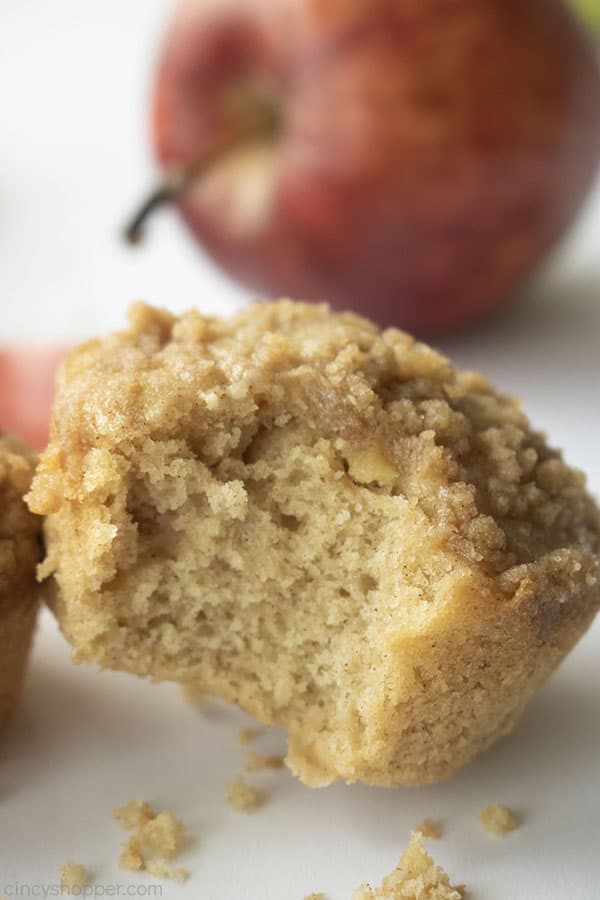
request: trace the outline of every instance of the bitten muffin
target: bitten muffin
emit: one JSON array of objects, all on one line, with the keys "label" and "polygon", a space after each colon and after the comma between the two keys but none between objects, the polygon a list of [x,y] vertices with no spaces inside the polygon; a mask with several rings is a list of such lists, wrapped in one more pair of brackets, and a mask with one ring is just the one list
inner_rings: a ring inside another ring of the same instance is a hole
[{"label": "bitten muffin", "polygon": [[600,602],[600,516],[580,473],[568,467],[531,427],[515,401],[496,392],[481,375],[455,370],[447,359],[398,330],[384,331],[353,314],[332,314],[327,308],[284,301],[254,306],[225,321],[190,312],[179,318],[140,304],[132,308],[129,330],[76,348],[62,365],[54,407],[51,444],[42,458],[30,496],[30,509],[46,515],[47,557],[40,570],[59,584],[54,609],[78,659],[159,679],[177,680],[236,703],[265,723],[288,728],[288,765],[306,784],[323,785],[337,778],[385,785],[426,783],[448,776],[513,728],[529,699],[589,625]]},{"label": "bitten muffin", "polygon": [[38,607],[39,588],[35,579],[35,569],[41,554],[41,520],[28,510],[23,498],[29,488],[35,465],[35,454],[18,440],[0,434],[0,728],[16,706],[24,674]]}]

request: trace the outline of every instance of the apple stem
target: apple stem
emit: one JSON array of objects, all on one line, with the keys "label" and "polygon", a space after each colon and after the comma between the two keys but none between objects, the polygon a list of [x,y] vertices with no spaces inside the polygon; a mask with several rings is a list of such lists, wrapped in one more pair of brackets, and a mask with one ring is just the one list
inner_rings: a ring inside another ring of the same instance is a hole
[{"label": "apple stem", "polygon": [[124,237],[127,243],[134,245],[139,244],[143,238],[145,225],[147,221],[156,210],[162,206],[171,204],[184,189],[192,178],[190,170],[185,170],[181,172],[173,172],[148,195],[124,229]]},{"label": "apple stem", "polygon": [[167,174],[166,178],[155,188],[150,193],[133,216],[124,231],[125,240],[130,244],[135,245],[141,242],[146,222],[156,209],[173,202],[202,174],[227,152],[238,146],[247,135],[240,133],[225,141],[208,149],[205,154],[183,169],[176,169]]},{"label": "apple stem", "polygon": [[194,181],[208,170],[226,154],[235,150],[248,141],[274,139],[279,132],[280,124],[278,105],[270,96],[258,94],[253,96],[245,92],[245,103],[240,103],[239,126],[227,136],[207,149],[204,154],[186,167],[168,172],[166,178],[153,189],[140,206],[124,229],[124,238],[130,245],[136,245],[142,240],[146,223],[156,209],[174,202]]}]

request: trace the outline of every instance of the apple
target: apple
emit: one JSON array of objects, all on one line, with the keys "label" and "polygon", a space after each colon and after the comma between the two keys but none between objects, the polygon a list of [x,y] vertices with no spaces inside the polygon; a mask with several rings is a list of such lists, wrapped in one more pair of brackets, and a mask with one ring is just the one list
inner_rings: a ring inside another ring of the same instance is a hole
[{"label": "apple", "polygon": [[48,438],[48,429],[55,373],[59,363],[66,352],[64,348],[42,345],[16,345],[8,347],[0,348],[0,431],[9,432],[19,436],[37,450],[41,450],[46,446]]},{"label": "apple", "polygon": [[422,333],[444,332],[476,319],[507,298],[562,235],[577,212],[594,177],[600,155],[600,85],[595,53],[573,13],[559,0],[185,0],[178,6],[158,68],[153,105],[154,143],[167,180],[132,223],[130,238],[136,238],[151,208],[174,199],[195,237],[226,270],[261,294],[328,301],[336,308],[352,308],[382,322]]}]

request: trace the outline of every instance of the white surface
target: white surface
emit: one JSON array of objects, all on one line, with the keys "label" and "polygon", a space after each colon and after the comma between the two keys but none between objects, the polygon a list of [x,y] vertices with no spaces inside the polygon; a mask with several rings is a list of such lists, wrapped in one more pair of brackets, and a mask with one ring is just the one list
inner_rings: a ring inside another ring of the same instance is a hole
[{"label": "white surface", "polygon": [[[269,772],[255,778],[269,790],[269,804],[250,818],[231,812],[224,803],[224,783],[238,773],[243,754],[234,739],[242,717],[227,710],[206,717],[182,701],[176,687],[153,687],[126,676],[70,667],[67,649],[47,614],[38,635],[23,709],[2,746],[0,765],[0,893],[40,896],[56,885],[58,865],[72,858],[89,865],[96,878],[98,896],[125,895],[126,885],[160,884],[117,871],[120,835],[110,809],[136,795],[176,810],[195,838],[182,862],[193,872],[187,886],[162,883],[163,897],[215,900],[299,900],[312,891],[324,890],[332,900],[347,900],[361,880],[377,883],[396,864],[411,827],[426,815],[444,819],[445,837],[431,848],[456,881],[468,883],[475,900],[594,900],[600,897],[600,811],[599,622],[535,701],[517,733],[448,784],[417,790],[385,791],[358,786],[309,791],[285,773]],[[4,131],[0,149],[0,340],[83,336],[121,324],[128,301],[139,296],[177,310],[196,304],[207,310],[229,312],[245,295],[200,256],[173,216],[155,221],[147,249],[132,254],[118,243],[118,230],[128,210],[152,178],[145,131],[147,87],[154,51],[170,4],[109,0],[97,5],[66,0],[0,0],[0,115]],[[533,420],[567,451],[567,458],[588,471],[593,490],[600,494],[599,337],[600,331],[599,188],[568,244],[513,308],[466,336],[446,341],[444,347],[463,365],[484,369],[504,389],[521,395]],[[483,834],[476,813],[489,802],[505,802],[523,812],[524,827],[502,842]],[[282,735],[270,735],[269,747],[283,746]]]}]

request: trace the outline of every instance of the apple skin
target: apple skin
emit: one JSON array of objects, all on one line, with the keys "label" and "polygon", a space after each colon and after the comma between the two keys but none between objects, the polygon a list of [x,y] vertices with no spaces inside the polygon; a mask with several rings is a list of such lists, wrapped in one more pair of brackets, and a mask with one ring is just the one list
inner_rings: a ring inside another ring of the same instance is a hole
[{"label": "apple skin", "polygon": [[352,308],[386,325],[397,325],[424,335],[449,331],[479,318],[510,296],[572,222],[593,180],[600,155],[600,85],[595,52],[572,13],[559,0],[185,0],[179,5],[160,60],[154,94],[154,142],[159,161],[168,172],[193,164],[229,133],[235,134],[240,107],[231,100],[267,94],[280,113],[279,133],[239,144],[182,192],[177,203],[193,234],[223,268],[262,295],[329,301],[334,308]]},{"label": "apple skin", "polygon": [[24,440],[37,451],[43,449],[47,445],[50,414],[55,374],[59,364],[66,352],[66,348],[50,346],[30,345],[18,345],[0,348],[0,430],[14,434]]}]

